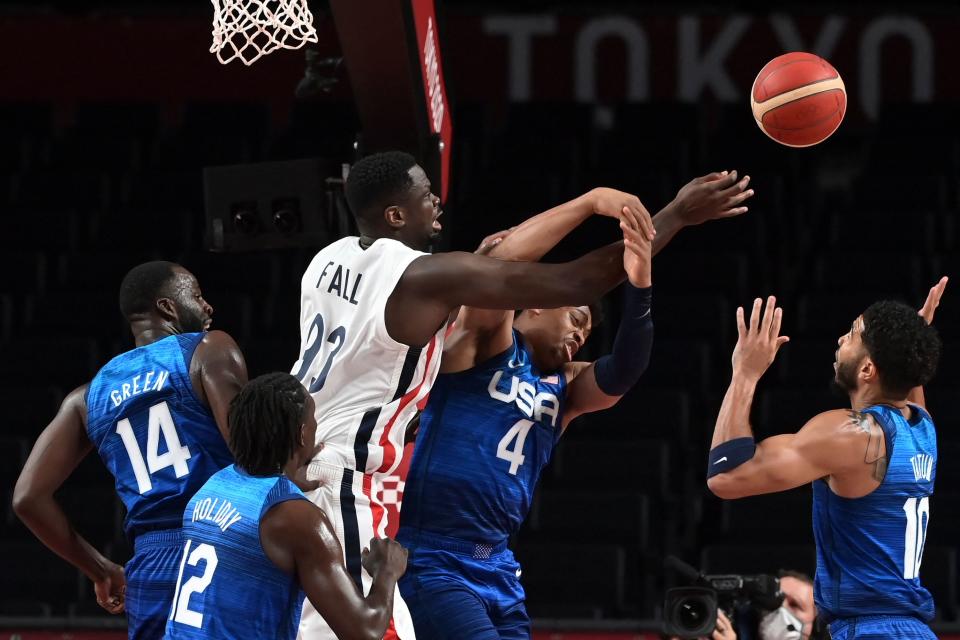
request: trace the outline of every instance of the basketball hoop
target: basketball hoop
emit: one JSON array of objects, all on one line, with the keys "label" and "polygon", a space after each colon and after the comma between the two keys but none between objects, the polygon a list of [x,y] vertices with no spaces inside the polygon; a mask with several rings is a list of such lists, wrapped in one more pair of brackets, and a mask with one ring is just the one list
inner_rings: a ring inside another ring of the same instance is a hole
[{"label": "basketball hoop", "polygon": [[226,64],[238,58],[246,65],[250,65],[259,58],[281,48],[298,49],[308,42],[317,42],[316,30],[313,26],[313,17],[305,0],[212,0],[214,11],[211,53],[215,53],[221,63]]}]

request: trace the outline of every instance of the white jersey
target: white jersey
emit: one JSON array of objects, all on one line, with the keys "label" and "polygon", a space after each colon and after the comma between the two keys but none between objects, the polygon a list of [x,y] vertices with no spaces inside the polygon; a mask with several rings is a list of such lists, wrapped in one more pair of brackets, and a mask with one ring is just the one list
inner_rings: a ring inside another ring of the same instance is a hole
[{"label": "white jersey", "polygon": [[304,274],[301,285],[301,355],[291,371],[310,392],[316,404],[317,441],[325,446],[316,460],[369,474],[393,472],[401,460],[406,426],[416,413],[417,403],[427,396],[439,370],[445,327],[441,327],[425,347],[410,347],[389,337],[385,324],[385,306],[402,274],[413,260],[425,254],[414,250],[395,240],[379,239],[364,251],[358,237],[350,236],[335,242],[318,252]]}]

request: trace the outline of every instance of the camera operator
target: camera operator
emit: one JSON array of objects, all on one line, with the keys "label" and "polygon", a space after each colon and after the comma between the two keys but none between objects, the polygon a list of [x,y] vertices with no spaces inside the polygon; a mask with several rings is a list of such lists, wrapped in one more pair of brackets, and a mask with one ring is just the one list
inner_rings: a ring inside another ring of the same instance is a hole
[{"label": "camera operator", "polygon": [[[698,640],[737,640],[738,636],[730,621],[721,609],[717,611],[717,618],[716,627],[710,637],[702,637]],[[679,640],[678,636],[672,636],[669,640]]]}]

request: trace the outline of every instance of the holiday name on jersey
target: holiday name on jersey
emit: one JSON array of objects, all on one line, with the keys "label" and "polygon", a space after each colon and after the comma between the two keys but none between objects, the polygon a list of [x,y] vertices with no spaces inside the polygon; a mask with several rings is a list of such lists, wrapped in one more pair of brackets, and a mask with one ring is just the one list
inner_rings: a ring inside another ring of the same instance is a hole
[{"label": "holiday name on jersey", "polygon": [[212,522],[224,532],[231,526],[243,518],[238,511],[229,501],[218,498],[206,498],[196,503],[193,511],[192,518],[192,522],[203,521],[208,521]]},{"label": "holiday name on jersey", "polygon": [[333,294],[355,305],[358,304],[357,296],[359,287],[363,274],[359,273],[351,274],[350,269],[334,262],[330,260],[324,268],[318,279],[316,287],[318,290],[334,264],[337,268],[331,273],[327,287],[327,293]]},{"label": "holiday name on jersey", "polygon": [[119,407],[124,401],[130,398],[144,393],[162,390],[170,375],[168,371],[162,370],[158,372],[152,370],[133,377],[130,382],[121,384],[119,388],[113,389],[109,395],[115,407]]},{"label": "holiday name on jersey", "polygon": [[556,428],[556,421],[559,409],[559,403],[556,395],[548,392],[537,393],[535,387],[529,382],[520,380],[515,376],[510,376],[510,391],[502,391],[499,387],[503,374],[503,370],[498,370],[493,376],[488,386],[488,393],[492,399],[507,403],[514,403],[528,417],[532,417],[536,422],[541,422],[544,414],[551,416],[549,425]]}]

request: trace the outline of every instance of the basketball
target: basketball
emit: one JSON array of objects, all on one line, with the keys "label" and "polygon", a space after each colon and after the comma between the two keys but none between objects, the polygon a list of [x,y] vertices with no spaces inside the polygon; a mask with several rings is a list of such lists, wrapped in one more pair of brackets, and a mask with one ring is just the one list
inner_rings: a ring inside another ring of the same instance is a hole
[{"label": "basketball", "polygon": [[754,81],[751,91],[751,105],[755,120],[762,131],[777,142],[792,147],[806,147],[818,144],[828,138],[838,127],[843,119],[846,109],[846,93],[844,83],[836,69],[827,61],[813,54],[802,52],[792,52],[774,58],[761,69]]}]

